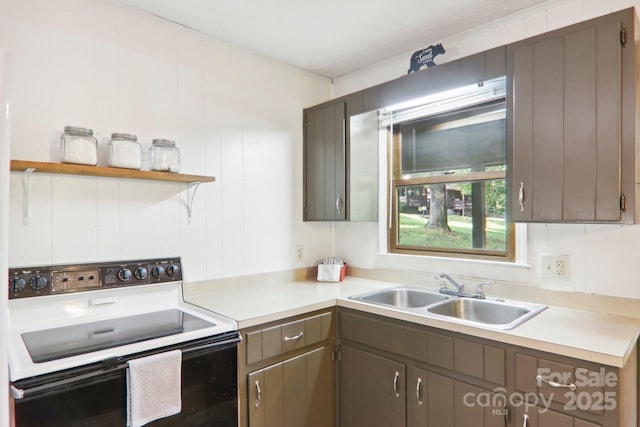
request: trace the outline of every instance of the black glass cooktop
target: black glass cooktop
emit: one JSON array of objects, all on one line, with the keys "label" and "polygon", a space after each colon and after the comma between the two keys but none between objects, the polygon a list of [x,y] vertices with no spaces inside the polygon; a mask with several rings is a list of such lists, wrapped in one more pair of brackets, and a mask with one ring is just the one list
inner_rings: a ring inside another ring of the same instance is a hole
[{"label": "black glass cooktop", "polygon": [[45,362],[152,339],[196,330],[216,326],[212,323],[176,309],[161,311],[100,321],[30,332],[22,334],[22,338],[34,363]]}]

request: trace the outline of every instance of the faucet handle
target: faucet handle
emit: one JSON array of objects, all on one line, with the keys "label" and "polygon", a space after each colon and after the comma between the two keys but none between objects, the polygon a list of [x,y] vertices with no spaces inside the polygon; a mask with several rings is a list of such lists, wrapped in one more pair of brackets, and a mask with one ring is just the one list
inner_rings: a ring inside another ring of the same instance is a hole
[{"label": "faucet handle", "polygon": [[445,289],[447,288],[445,279],[445,275],[442,273],[439,274],[433,277],[437,280],[440,289]]},{"label": "faucet handle", "polygon": [[484,293],[484,287],[487,286],[491,286],[491,283],[489,282],[482,282],[478,284],[476,288],[476,292],[477,298],[483,299],[487,298],[486,297]]}]

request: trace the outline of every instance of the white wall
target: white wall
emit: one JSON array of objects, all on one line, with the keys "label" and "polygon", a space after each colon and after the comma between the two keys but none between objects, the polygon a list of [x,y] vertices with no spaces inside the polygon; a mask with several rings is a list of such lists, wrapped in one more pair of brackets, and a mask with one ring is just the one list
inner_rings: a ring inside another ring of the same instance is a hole
[{"label": "white wall", "polygon": [[[175,139],[182,153],[182,172],[216,176],[216,182],[201,185],[196,194],[191,225],[187,223],[186,184],[40,174],[32,175],[31,224],[23,225],[23,197],[21,173],[10,174],[9,266],[75,262],[84,262],[182,255],[187,281],[282,270],[311,265],[331,251],[330,225],[302,223],[302,108],[328,99],[332,87],[327,79],[259,57],[252,53],[106,0],[5,0],[0,19],[0,39],[12,58],[10,69],[12,112],[11,159],[59,162],[59,135],[65,125],[89,127],[100,134],[101,159],[111,132],[135,133],[146,149],[154,138]],[[305,244],[305,262],[296,263],[294,245]]]},{"label": "white wall", "polygon": [[[526,266],[516,266],[497,263],[467,262],[449,259],[385,255],[380,248],[379,223],[338,223],[335,228],[336,254],[344,257],[351,265],[368,268],[432,272],[444,271],[466,277],[522,284],[544,288],[640,299],[640,282],[636,268],[640,263],[640,226],[592,225],[557,225],[535,224],[527,226]],[[441,41],[448,52],[437,58],[436,63],[443,63],[568,25],[632,6],[640,6],[638,0],[556,0],[507,18],[444,40],[425,40],[424,46],[416,46],[415,50]],[[405,74],[412,51],[369,68],[334,79],[334,93],[336,97],[400,77]],[[569,281],[541,279],[539,257],[541,253],[569,254]]]},{"label": "white wall", "polygon": [[[9,130],[7,122],[8,106],[6,99],[6,87],[4,75],[5,63],[4,50],[0,48],[0,272],[5,278],[8,267],[8,233],[9,171]],[[4,385],[0,387],[0,414],[8,414],[8,387],[4,386],[8,381],[8,370],[4,368],[8,363],[7,355],[5,349],[7,345],[8,306],[7,302],[8,292],[0,292],[0,368],[0,384]],[[0,427],[8,427],[8,420],[6,416],[0,415]]]}]

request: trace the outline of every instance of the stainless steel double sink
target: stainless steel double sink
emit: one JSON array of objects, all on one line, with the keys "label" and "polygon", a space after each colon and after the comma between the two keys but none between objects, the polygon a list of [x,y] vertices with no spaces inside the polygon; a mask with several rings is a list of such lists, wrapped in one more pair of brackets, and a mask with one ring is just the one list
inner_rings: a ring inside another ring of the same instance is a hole
[{"label": "stainless steel double sink", "polygon": [[351,299],[382,306],[390,307],[407,312],[421,314],[429,317],[458,323],[487,328],[508,330],[516,327],[546,309],[547,305],[543,305],[493,298],[475,298],[459,297],[441,294],[435,291],[409,287],[399,287],[390,289],[384,289],[348,297]]}]

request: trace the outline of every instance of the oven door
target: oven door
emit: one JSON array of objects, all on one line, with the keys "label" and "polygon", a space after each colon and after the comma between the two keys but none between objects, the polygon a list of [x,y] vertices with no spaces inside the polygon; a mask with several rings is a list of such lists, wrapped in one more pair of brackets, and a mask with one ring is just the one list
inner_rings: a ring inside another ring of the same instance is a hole
[{"label": "oven door", "polygon": [[[95,365],[19,381],[12,384],[14,421],[16,427],[78,427],[82,426],[101,427],[126,426],[126,360],[114,360]],[[185,426],[237,427],[237,343],[240,337],[236,331],[211,338],[164,348],[135,356],[145,356],[178,348],[182,350],[182,409],[181,413],[149,423],[149,427]]]}]

